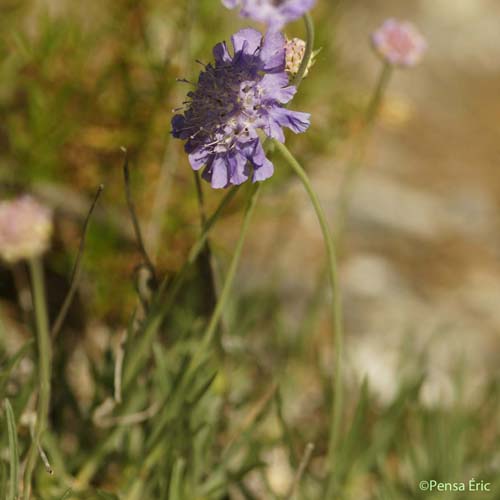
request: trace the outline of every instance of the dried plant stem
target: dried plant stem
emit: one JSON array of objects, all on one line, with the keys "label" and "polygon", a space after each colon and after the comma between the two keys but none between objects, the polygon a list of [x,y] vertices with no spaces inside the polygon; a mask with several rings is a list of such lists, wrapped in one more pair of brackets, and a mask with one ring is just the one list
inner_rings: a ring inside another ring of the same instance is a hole
[{"label": "dried plant stem", "polygon": [[241,423],[229,438],[221,454],[222,457],[226,457],[240,437],[250,429],[264,412],[272,398],[274,397],[278,389],[277,383],[273,382],[264,393],[252,406],[247,414],[243,419]]},{"label": "dried plant stem", "polygon": [[123,169],[125,190],[128,209],[133,226],[137,244],[144,262],[155,282],[156,282],[156,275],[155,268],[146,250],[144,242],[131,191],[130,180],[130,174],[127,148],[121,148],[125,155],[124,160]]},{"label": "dried plant stem", "polygon": [[343,329],[342,310],[335,249],[333,239],[330,233],[329,226],[319,200],[305,171],[288,149],[278,141],[274,141],[276,147],[290,166],[301,180],[312,203],[322,231],[327,254],[328,273],[332,290],[332,310],[334,329],[335,367],[333,381],[333,409],[331,418],[328,454],[328,463],[330,468],[329,481],[333,476],[333,465],[335,452],[338,444],[343,401],[342,372],[343,344]]},{"label": "dried plant stem", "polygon": [[299,464],[299,466],[293,480],[290,490],[289,499],[294,500],[297,496],[299,492],[300,483],[305,472],[308,466],[311,459],[314,448],[314,443],[309,442],[306,446],[304,453]]},{"label": "dried plant stem", "polygon": [[52,339],[56,338],[61,329],[76,292],[78,286],[81,273],[81,263],[84,252],[88,226],[93,212],[104,187],[102,183],[98,188],[95,195],[84,222],[81,239],[78,252],[72,273],[69,290],[53,325],[51,331],[51,335]]},{"label": "dried plant stem", "polygon": [[38,459],[40,443],[43,433],[47,426],[50,398],[51,360],[52,356],[45,293],[45,289],[42,262],[38,259],[34,259],[29,262],[33,289],[33,298],[35,313],[38,347],[38,377],[39,389],[37,405],[36,423],[32,440],[28,453],[24,477],[23,490],[23,500],[29,500],[31,492],[31,482],[33,473]]}]

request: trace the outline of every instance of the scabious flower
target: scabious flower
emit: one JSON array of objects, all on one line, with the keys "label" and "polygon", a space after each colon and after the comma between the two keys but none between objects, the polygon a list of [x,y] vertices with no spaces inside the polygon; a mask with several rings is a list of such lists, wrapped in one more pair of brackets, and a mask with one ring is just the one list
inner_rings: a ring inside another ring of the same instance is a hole
[{"label": "scabious flower", "polygon": [[420,60],[427,47],[426,41],[413,24],[406,22],[401,22],[394,19],[389,19],[384,22],[380,28],[373,33],[372,38],[372,43],[375,50],[387,63],[398,66],[409,67],[416,65]]},{"label": "scabious flower", "polygon": [[299,18],[314,6],[316,0],[222,0],[222,3],[228,8],[241,7],[240,14],[243,17],[267,24],[270,30],[281,30],[286,23],[293,21]]},{"label": "scabious flower", "polygon": [[239,31],[231,37],[235,54],[230,54],[225,42],[217,44],[213,51],[215,63],[207,65],[200,75],[195,90],[188,93],[188,99],[183,114],[176,114],[172,120],[173,136],[187,141],[184,147],[194,171],[204,167],[203,176],[215,189],[243,183],[251,176],[253,181],[262,181],[272,176],[275,167],[266,157],[259,133],[284,143],[283,127],[287,127],[296,133],[304,132],[309,126],[310,114],[290,110],[282,106],[291,100],[297,91],[290,83],[285,68],[285,40],[282,34],[271,31],[263,38],[260,32],[250,28]]},{"label": "scabious flower", "polygon": [[53,229],[52,216],[52,211],[38,202],[28,194],[15,199],[0,202],[0,257],[8,263],[13,263],[23,259],[28,259],[39,256],[45,252],[49,245]]}]

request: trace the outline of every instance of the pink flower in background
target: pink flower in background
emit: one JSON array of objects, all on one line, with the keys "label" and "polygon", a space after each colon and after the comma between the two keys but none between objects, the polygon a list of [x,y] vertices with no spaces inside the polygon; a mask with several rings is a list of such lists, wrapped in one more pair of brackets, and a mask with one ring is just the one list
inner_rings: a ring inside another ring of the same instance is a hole
[{"label": "pink flower in background", "polygon": [[23,259],[28,259],[39,256],[45,252],[49,245],[53,229],[52,216],[52,211],[38,202],[31,196],[25,195],[15,199],[0,202],[0,257],[10,264]]},{"label": "pink flower in background", "polygon": [[393,65],[409,67],[416,65],[420,60],[427,47],[426,40],[415,27],[414,25],[408,22],[403,22],[393,19],[387,19],[380,28],[373,33],[372,38],[372,42],[375,50],[386,62]]}]

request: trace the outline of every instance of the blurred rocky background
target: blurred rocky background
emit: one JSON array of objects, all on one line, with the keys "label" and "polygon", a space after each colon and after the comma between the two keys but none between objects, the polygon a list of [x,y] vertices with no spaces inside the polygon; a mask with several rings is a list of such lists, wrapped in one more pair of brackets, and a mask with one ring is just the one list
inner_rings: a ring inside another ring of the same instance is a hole
[{"label": "blurred rocky background", "polygon": [[[340,62],[323,82],[325,88],[349,82],[349,97],[358,109],[368,101],[381,65],[370,49],[368,35],[387,17],[410,20],[425,34],[430,48],[418,68],[394,71],[362,168],[355,181],[341,252],[341,270],[348,342],[347,353],[352,369],[361,377],[366,373],[384,398],[392,396],[397,385],[401,350],[409,347],[413,355],[427,350],[429,376],[424,393],[430,401],[447,401],[451,395],[451,379],[459,365],[467,367],[469,391],[474,391],[497,371],[500,352],[500,120],[500,102],[497,97],[500,72],[498,53],[500,34],[495,23],[500,7],[496,1],[431,1],[399,2],[378,0],[374,2],[342,2],[329,21],[337,27],[334,39],[321,41],[326,44],[312,75],[303,85],[311,94],[314,133],[320,134],[325,114],[339,104],[324,101],[324,94],[313,81],[329,67],[328,54],[335,50]],[[247,260],[257,259],[254,268],[247,269],[249,279],[266,280],[257,270],[267,268],[292,308],[314,292],[323,264],[323,249],[320,231],[306,197],[297,181],[291,179],[280,193],[263,201],[269,209],[259,222],[268,248],[263,252],[261,237],[248,251]],[[304,151],[303,158],[333,222],[336,217],[338,194],[353,147],[348,138],[332,151],[317,155]],[[286,223],[279,217],[271,217],[276,211],[286,214]],[[322,5],[324,15],[330,13],[326,4]]]}]

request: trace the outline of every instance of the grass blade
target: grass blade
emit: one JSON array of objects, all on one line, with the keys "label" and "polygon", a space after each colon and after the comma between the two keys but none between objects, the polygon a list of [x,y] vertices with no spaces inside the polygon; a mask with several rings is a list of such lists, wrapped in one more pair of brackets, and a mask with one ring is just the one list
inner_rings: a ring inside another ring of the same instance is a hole
[{"label": "grass blade", "polygon": [[19,455],[15,417],[12,407],[8,399],[5,399],[4,402],[6,414],[8,432],[9,450],[10,472],[10,476],[9,493],[7,499],[10,500],[16,500],[18,496],[18,490],[19,482],[18,484],[19,464]]},{"label": "grass blade", "polygon": [[180,456],[176,461],[173,468],[172,474],[169,491],[169,500],[182,500],[183,498],[182,489],[183,477],[184,471],[186,464],[185,460]]},{"label": "grass blade", "polygon": [[0,397],[4,397],[5,387],[9,379],[11,374],[15,369],[20,361],[27,353],[32,346],[34,341],[31,339],[24,344],[16,353],[16,354],[9,359],[5,366],[0,372]]}]

